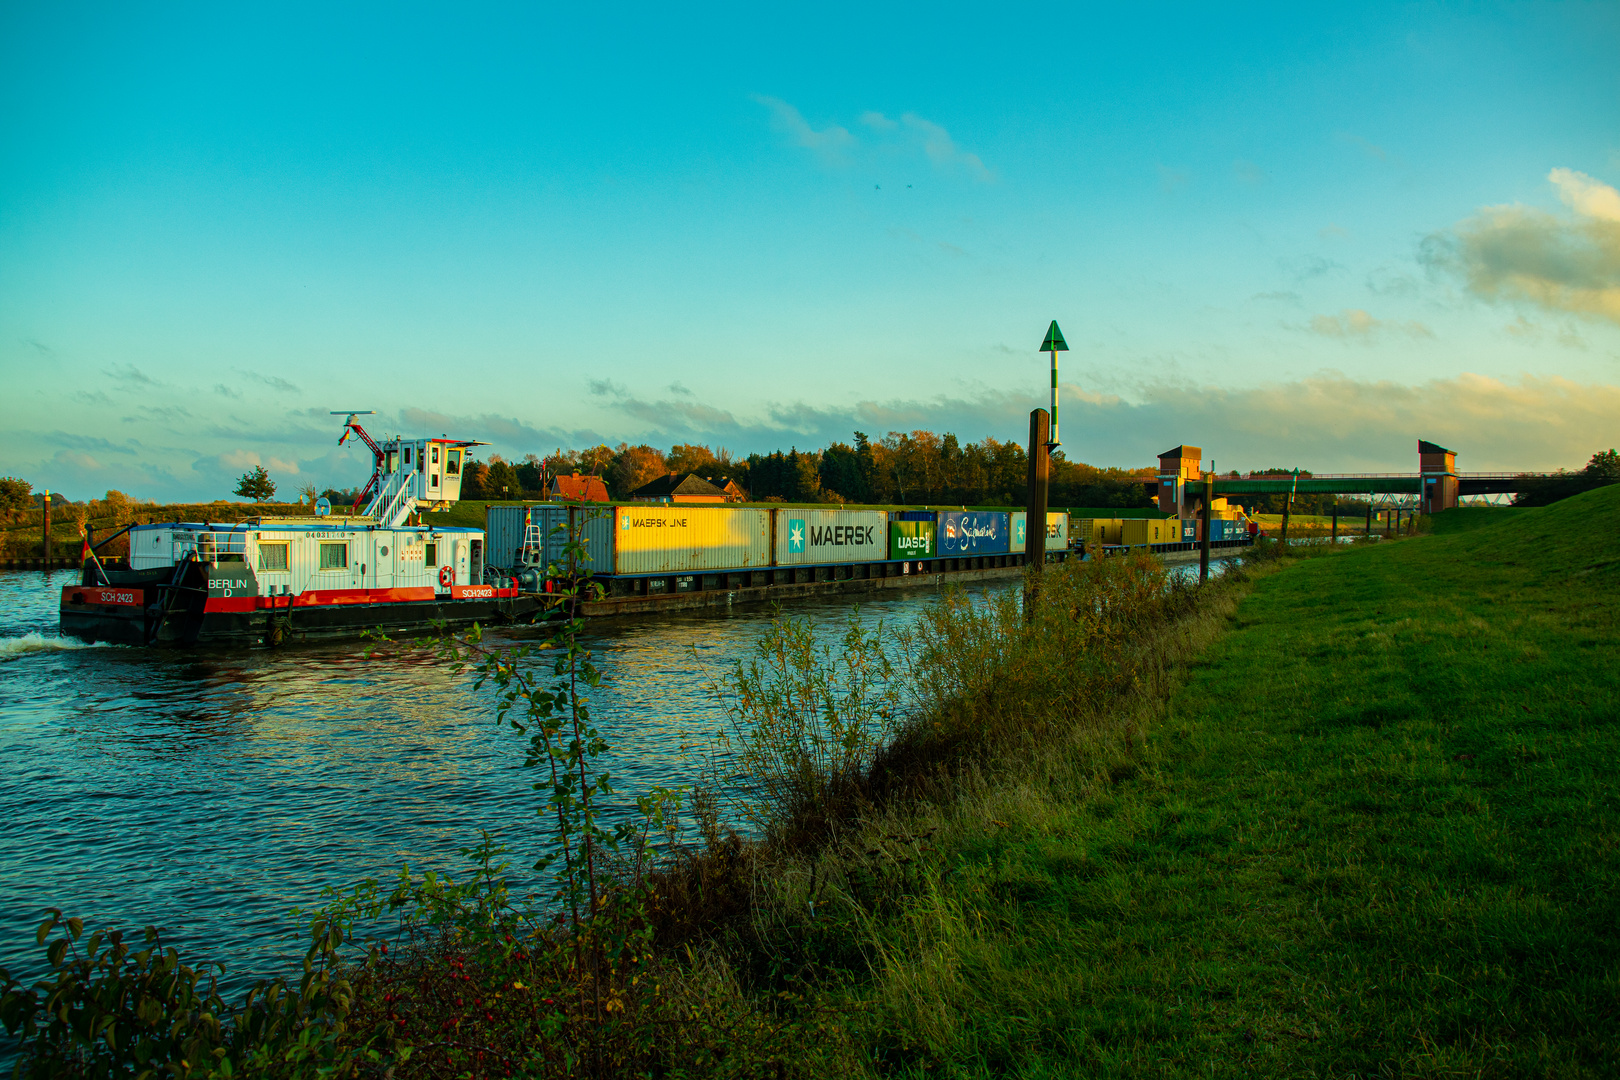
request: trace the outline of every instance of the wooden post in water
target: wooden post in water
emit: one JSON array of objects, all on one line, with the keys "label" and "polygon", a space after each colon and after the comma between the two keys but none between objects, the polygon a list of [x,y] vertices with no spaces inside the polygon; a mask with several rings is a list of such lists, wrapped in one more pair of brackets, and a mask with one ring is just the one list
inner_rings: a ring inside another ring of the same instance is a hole
[{"label": "wooden post in water", "polygon": [[1335,502],[1331,511],[1332,519],[1332,543],[1336,544],[1338,533],[1339,505]]},{"label": "wooden post in water", "polygon": [[1213,471],[1205,474],[1205,479],[1201,512],[1200,545],[1200,572],[1199,581],[1202,586],[1208,579],[1211,542],[1212,505],[1214,497]]},{"label": "wooden post in water", "polygon": [[1370,537],[1374,511],[1370,496],[1368,502],[1366,518],[1365,535]]},{"label": "wooden post in water", "polygon": [[49,572],[52,554],[51,545],[51,493],[47,490],[43,494],[42,509],[42,552],[43,558],[42,565],[45,571]]},{"label": "wooden post in water", "polygon": [[1281,543],[1286,546],[1291,513],[1291,509],[1293,494],[1291,491],[1285,498],[1285,505],[1281,527]]},{"label": "wooden post in water", "polygon": [[1046,521],[1050,467],[1051,418],[1045,409],[1036,409],[1030,413],[1030,436],[1028,456],[1028,490],[1025,536],[1026,576],[1025,607],[1026,621],[1033,623],[1038,599],[1040,576],[1044,567],[1046,547]]}]

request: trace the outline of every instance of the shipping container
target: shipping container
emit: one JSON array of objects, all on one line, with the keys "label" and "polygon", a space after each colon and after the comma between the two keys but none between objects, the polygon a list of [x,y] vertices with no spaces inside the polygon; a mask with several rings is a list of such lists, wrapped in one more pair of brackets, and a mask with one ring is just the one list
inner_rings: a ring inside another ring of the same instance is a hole
[{"label": "shipping container", "polygon": [[613,546],[613,509],[607,506],[591,505],[570,506],[551,503],[526,506],[491,506],[486,509],[487,565],[509,571],[521,565],[565,565],[571,510],[573,514],[573,528],[579,531],[587,558],[582,567],[597,575],[614,573]]},{"label": "shipping container", "polygon": [[884,561],[888,556],[889,542],[888,513],[884,511],[830,511],[783,509],[775,511],[776,566],[839,564]]},{"label": "shipping container", "polygon": [[938,529],[938,546],[940,556],[945,558],[1007,553],[1010,545],[1010,528],[1009,515],[1004,512],[983,512],[941,511]]},{"label": "shipping container", "polygon": [[1155,519],[1138,518],[1122,520],[1120,543],[1133,547],[1155,544],[1180,543],[1181,528],[1179,519]]},{"label": "shipping container", "polygon": [[889,525],[889,543],[888,558],[892,560],[908,560],[931,559],[937,556],[937,533],[935,520],[906,519],[891,521]]},{"label": "shipping container", "polygon": [[[1069,546],[1069,515],[1062,511],[1048,511],[1047,516],[1047,533],[1046,550],[1050,552],[1067,550]],[[1027,511],[1014,511],[1010,516],[1011,535],[1009,550],[1013,553],[1023,553],[1027,548]]]},{"label": "shipping container", "polygon": [[1085,543],[1091,546],[1109,546],[1121,544],[1122,525],[1126,519],[1116,518],[1082,519],[1081,526],[1085,536]]},{"label": "shipping container", "polygon": [[[688,572],[769,567],[771,563],[771,510],[717,507],[661,506],[615,507],[615,534],[614,572],[622,575],[655,574],[683,574]],[[798,512],[781,510],[783,517]]]}]

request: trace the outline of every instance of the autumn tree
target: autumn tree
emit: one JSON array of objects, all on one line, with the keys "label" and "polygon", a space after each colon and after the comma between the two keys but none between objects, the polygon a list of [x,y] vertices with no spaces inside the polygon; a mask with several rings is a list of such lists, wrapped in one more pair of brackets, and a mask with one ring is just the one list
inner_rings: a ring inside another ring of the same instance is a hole
[{"label": "autumn tree", "polygon": [[31,509],[33,504],[31,483],[21,479],[7,476],[0,478],[0,510],[5,510],[8,514]]},{"label": "autumn tree", "polygon": [[670,471],[662,452],[646,444],[631,446],[621,441],[605,471],[605,480],[613,497],[619,499],[627,498],[630,493]]},{"label": "autumn tree", "polygon": [[704,472],[720,466],[720,460],[706,445],[686,444],[676,444],[665,457],[667,471],[678,473]]},{"label": "autumn tree", "polygon": [[487,499],[498,500],[522,499],[523,487],[516,469],[499,455],[491,455],[488,467],[482,485]]},{"label": "autumn tree", "polygon": [[262,465],[258,465],[240,477],[234,492],[237,496],[255,502],[264,502],[274,496],[276,485]]},{"label": "autumn tree", "polygon": [[128,518],[135,502],[125,493],[115,490],[108,490],[105,495],[103,503],[105,513],[113,519],[115,523],[122,522]]},{"label": "autumn tree", "polygon": [[511,488],[515,493],[519,491],[538,494],[542,493],[545,485],[543,477],[546,470],[546,463],[537,455],[530,453],[525,456],[522,462],[514,466],[514,472],[519,483]]},{"label": "autumn tree", "polygon": [[467,501],[488,498],[485,488],[485,477],[487,473],[487,467],[476,459],[468,458],[463,462],[461,477],[461,497]]}]

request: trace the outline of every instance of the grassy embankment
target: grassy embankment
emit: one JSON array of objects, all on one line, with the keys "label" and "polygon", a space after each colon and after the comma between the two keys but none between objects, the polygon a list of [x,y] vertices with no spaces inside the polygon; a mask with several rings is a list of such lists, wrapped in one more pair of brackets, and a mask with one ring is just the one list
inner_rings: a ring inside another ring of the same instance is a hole
[{"label": "grassy embankment", "polygon": [[[308,516],[311,510],[302,504],[252,503],[218,501],[210,503],[186,504],[138,503],[115,511],[98,499],[87,503],[53,506],[51,534],[54,558],[76,558],[81,540],[79,517],[102,538],[133,521],[144,523],[173,521],[214,522],[235,522],[258,516]],[[11,513],[9,520],[0,525],[0,558],[39,558],[42,554],[42,512],[37,509]],[[101,551],[102,556],[125,557],[128,552],[127,538],[118,538]]]},{"label": "grassy embankment", "polygon": [[[1291,537],[1324,536],[1331,534],[1333,522],[1332,515],[1290,514],[1289,531]],[[1338,530],[1341,537],[1363,535],[1366,528],[1365,514],[1341,514],[1338,519]],[[1279,514],[1251,514],[1250,518],[1272,537],[1280,535],[1283,516]],[[1374,517],[1371,534],[1381,536],[1392,526],[1382,515]],[[1401,519],[1402,533],[1410,532],[1410,517],[1403,515]],[[1420,519],[1419,531],[1423,531],[1423,522],[1427,519]],[[1489,508],[1511,512],[1511,508]]]},{"label": "grassy embankment", "polygon": [[[656,894],[612,894],[585,941],[629,933],[595,968],[577,963],[578,939],[538,930],[523,945],[478,914],[454,936],[339,969],[338,995],[314,992],[341,1074],[498,1075],[524,1059],[550,1073],[644,1071],[664,1075],[1612,1075],[1616,1068],[1617,943],[1616,663],[1620,583],[1620,485],[1538,511],[1441,515],[1434,535],[1345,549],[1309,548],[1193,593],[1167,584],[1149,557],[1066,564],[1049,575],[1034,634],[1008,598],[931,607],[899,652],[914,707],[868,769],[858,741],[801,742],[812,713],[771,691],[823,685],[816,662],[786,664],[786,682],[747,683],[759,718],[777,721],[736,760],[783,799],[755,803],[768,842],[746,846],[708,833],[707,850],[655,874]],[[236,1061],[304,1052],[281,1035],[240,1043]],[[843,701],[847,732],[865,731],[869,702],[863,691]]]},{"label": "grassy embankment", "polygon": [[1620,758],[1620,485],[1534,511],[1458,510],[1435,518],[1434,535],[1317,554],[1259,576],[1148,732],[1135,769],[1115,767],[1116,783],[1071,785],[1012,775],[932,817],[939,864],[947,870],[869,930],[877,970],[841,996],[884,1072],[906,1075],[1250,1075],[1609,1076],[1620,1070],[1620,803],[1613,781]]}]

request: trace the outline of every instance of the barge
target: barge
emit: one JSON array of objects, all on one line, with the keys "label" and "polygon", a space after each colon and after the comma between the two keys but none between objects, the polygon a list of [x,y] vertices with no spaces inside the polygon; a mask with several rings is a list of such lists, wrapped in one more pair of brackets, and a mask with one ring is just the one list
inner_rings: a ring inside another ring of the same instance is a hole
[{"label": "barge", "polygon": [[462,627],[475,623],[528,622],[545,609],[545,600],[502,577],[486,581],[483,529],[422,524],[423,513],[443,510],[459,500],[461,465],[473,441],[448,439],[390,440],[379,446],[350,413],[340,443],[355,434],[374,452],[374,473],[349,513],[334,517],[324,499],[316,505],[316,517],[260,518],[230,524],[171,522],[129,526],[129,569],[104,568],[87,543],[81,583],[61,589],[60,632],[84,640],[136,645],[254,644]]}]

